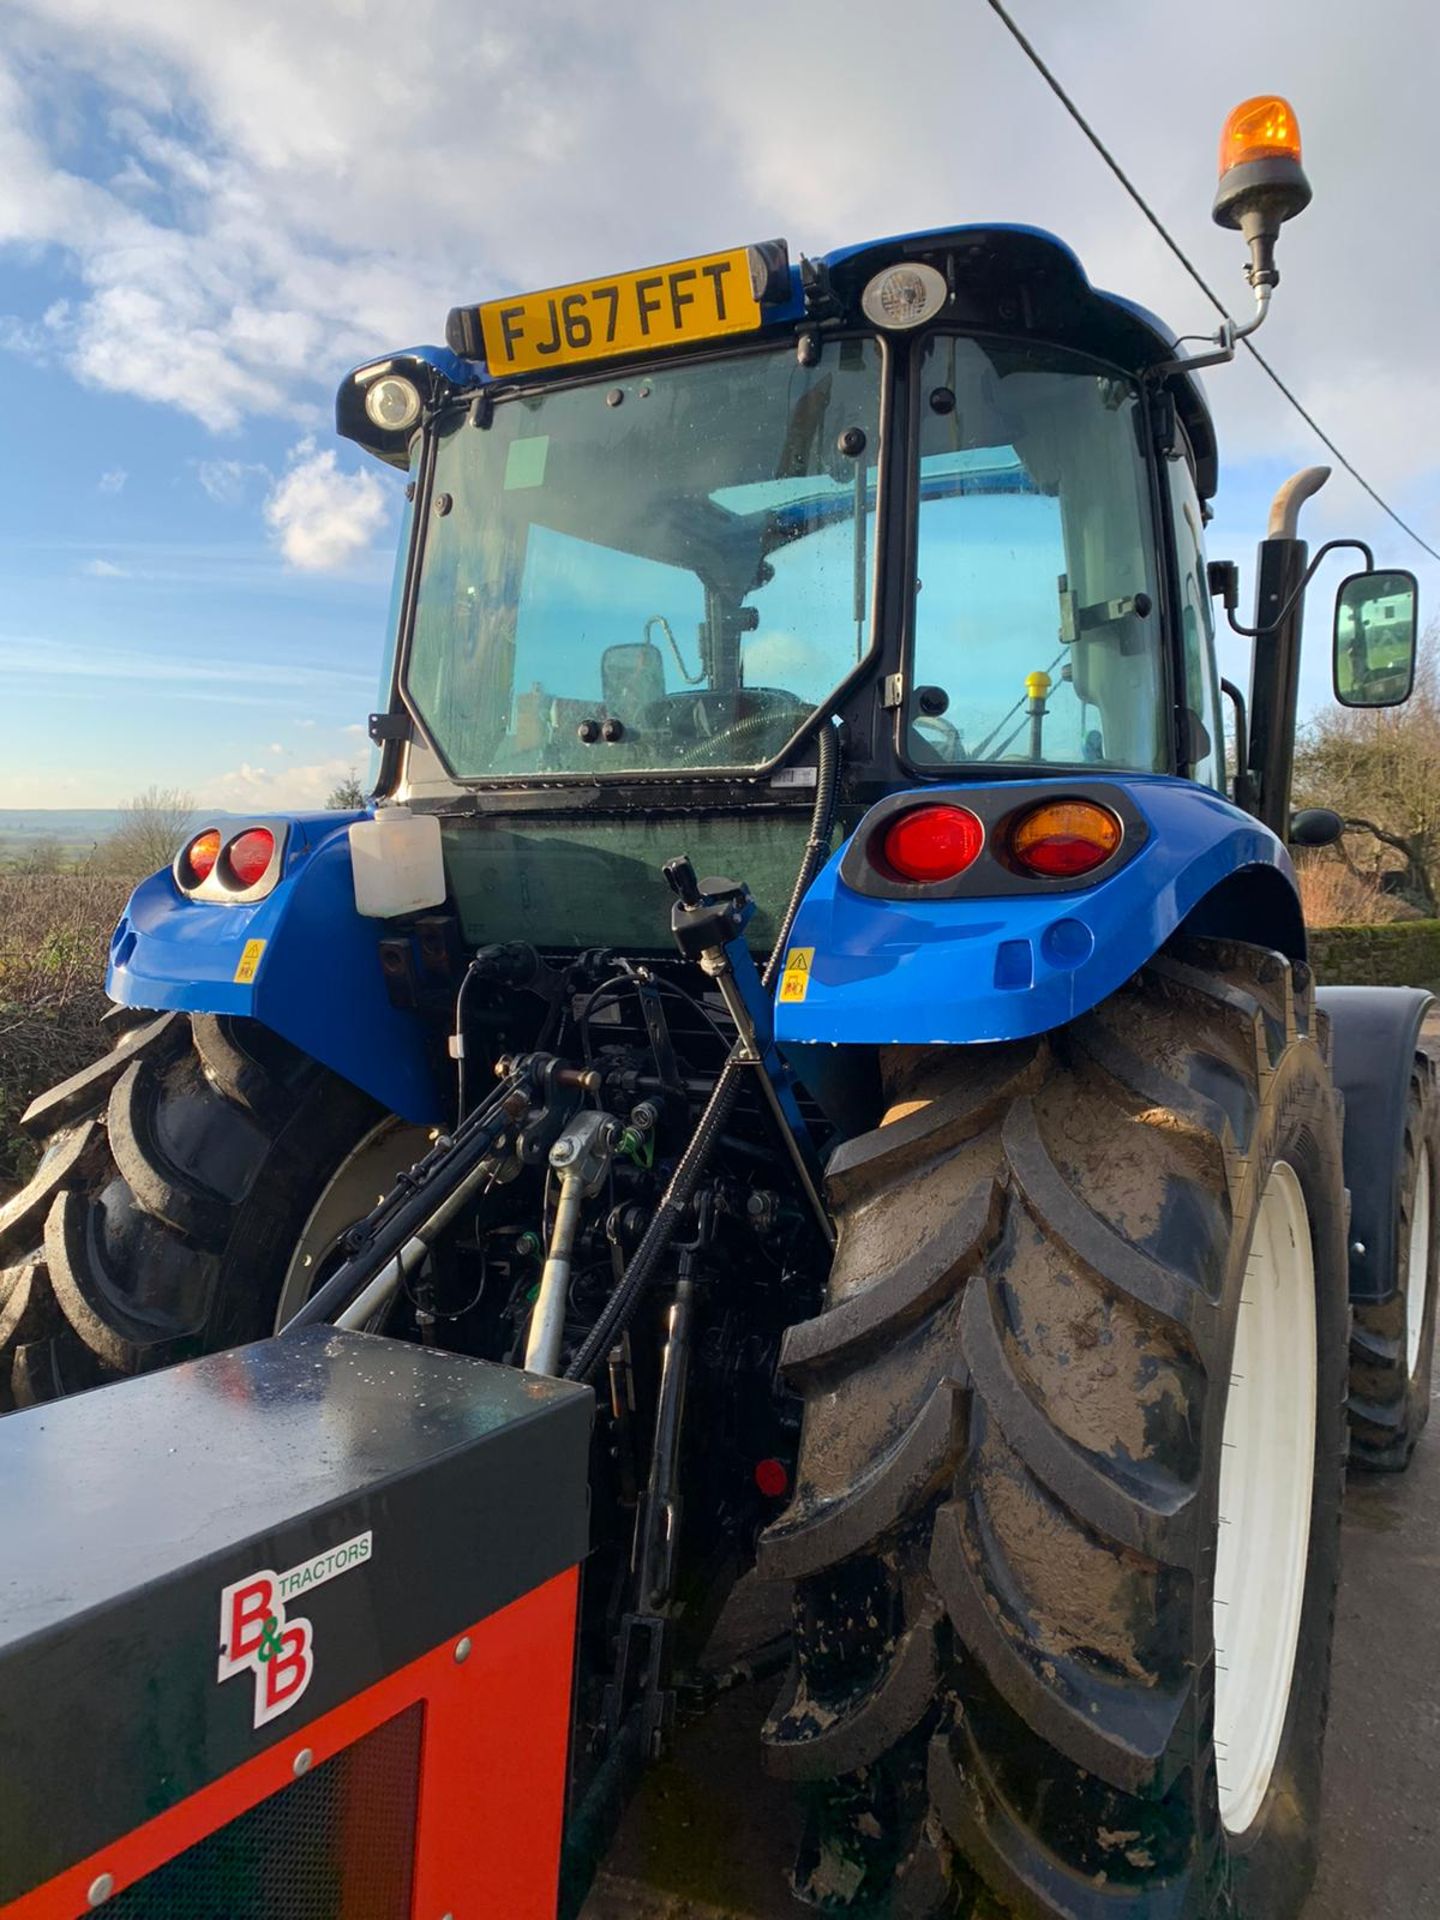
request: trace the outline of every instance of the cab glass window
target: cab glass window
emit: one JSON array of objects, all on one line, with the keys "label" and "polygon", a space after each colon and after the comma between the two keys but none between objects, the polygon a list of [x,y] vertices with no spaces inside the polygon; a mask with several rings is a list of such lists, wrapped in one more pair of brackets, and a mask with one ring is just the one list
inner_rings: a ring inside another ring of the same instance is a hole
[{"label": "cab glass window", "polygon": [[1213,603],[1208,590],[1200,505],[1188,459],[1182,450],[1165,462],[1176,551],[1176,569],[1183,654],[1183,717],[1187,729],[1191,772],[1197,781],[1224,792],[1224,733],[1216,663]]},{"label": "cab glass window", "polygon": [[581,385],[499,397],[486,421],[459,410],[440,425],[419,595],[406,686],[450,768],[462,778],[756,767],[771,760],[869,650],[882,354],[872,338],[827,340],[815,366],[800,366],[793,341],[760,351],[623,372]]},{"label": "cab glass window", "polygon": [[917,539],[913,653],[906,692],[907,754],[914,764],[951,767],[1031,763],[1145,771],[1165,769],[1164,678],[1148,481],[1141,443],[1139,393],[1124,378],[1057,351],[933,334],[921,344]]}]

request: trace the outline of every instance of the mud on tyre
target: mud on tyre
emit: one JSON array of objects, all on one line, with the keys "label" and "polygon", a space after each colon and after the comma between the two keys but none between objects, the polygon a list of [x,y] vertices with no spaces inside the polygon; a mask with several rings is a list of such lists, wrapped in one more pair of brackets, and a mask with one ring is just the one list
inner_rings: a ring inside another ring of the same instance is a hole
[{"label": "mud on tyre", "polygon": [[33,1102],[24,1122],[47,1146],[33,1180],[0,1211],[0,1411],[263,1336],[273,1329],[282,1285],[319,1199],[386,1119],[373,1101],[257,1024],[225,1017],[115,1012],[119,1035],[108,1054]]},{"label": "mud on tyre", "polygon": [[1437,1266],[1440,1262],[1440,1236],[1434,1231],[1440,1210],[1440,1100],[1434,1063],[1423,1053],[1414,1055],[1407,1096],[1395,1231],[1393,1289],[1385,1300],[1356,1300],[1353,1309],[1350,1374],[1351,1463],[1367,1470],[1396,1471],[1405,1469],[1428,1419],[1436,1327]]},{"label": "mud on tyre", "polygon": [[[1296,1912],[1313,1870],[1343,1481],[1347,1307],[1338,1111],[1308,971],[1253,947],[1199,941],[1170,948],[1102,1007],[1046,1040],[980,1048],[891,1050],[883,1062],[889,1106],[879,1127],[839,1150],[828,1172],[840,1237],[824,1312],[787,1334],[782,1366],[807,1403],[793,1502],[761,1540],[761,1573],[795,1581],[795,1668],[763,1734],[773,1769],[806,1785],[812,1812],[796,1890],[827,1911],[996,1913],[1077,1920],[1231,1914],[1242,1920],[1282,1920]],[[1288,1429],[1307,1501],[1292,1514],[1293,1671],[1282,1650],[1269,1664],[1273,1753],[1235,1757],[1238,1705],[1215,1640],[1255,1634],[1254,1610],[1217,1631],[1216,1554],[1224,1447],[1251,1448],[1244,1421],[1226,1421],[1238,1327],[1267,1259],[1308,1232],[1311,1266],[1286,1265],[1313,1304],[1315,1394]],[[1243,1792],[1258,1810],[1226,1825]]]}]

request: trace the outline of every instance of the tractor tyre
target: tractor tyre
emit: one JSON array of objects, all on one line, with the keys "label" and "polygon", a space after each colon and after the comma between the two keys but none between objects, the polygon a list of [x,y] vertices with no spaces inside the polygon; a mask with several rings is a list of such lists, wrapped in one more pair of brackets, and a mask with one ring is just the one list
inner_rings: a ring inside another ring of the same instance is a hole
[{"label": "tractor tyre", "polygon": [[1435,1232],[1440,1205],[1440,1102],[1434,1062],[1417,1052],[1410,1077],[1396,1225],[1393,1238],[1394,1277],[1391,1293],[1381,1301],[1356,1300],[1352,1308],[1350,1379],[1351,1466],[1373,1471],[1401,1471],[1406,1468],[1429,1415],[1436,1326],[1437,1269],[1440,1265],[1440,1236]]},{"label": "tractor tyre", "polygon": [[24,1124],[45,1141],[44,1157],[29,1184],[0,1209],[0,1412],[269,1335],[303,1301],[342,1230],[367,1210],[425,1144],[420,1131],[388,1118],[370,1098],[251,1020],[179,1013],[140,1016],[116,1009],[119,1036],[107,1055],[33,1101]]},{"label": "tractor tyre", "polygon": [[888,1107],[878,1128],[841,1146],[827,1170],[839,1238],[824,1311],[786,1334],[781,1367],[806,1402],[792,1503],[760,1539],[761,1575],[794,1580],[794,1668],[762,1735],[772,1770],[804,1784],[809,1816],[794,1891],[827,1913],[1023,1916],[1025,1920],[1289,1920],[1314,1873],[1343,1490],[1348,1310],[1339,1114],[1308,970],[1253,946],[1197,940],[1169,947],[1100,1008],[1042,1040],[960,1048],[892,1048],[881,1061]]}]

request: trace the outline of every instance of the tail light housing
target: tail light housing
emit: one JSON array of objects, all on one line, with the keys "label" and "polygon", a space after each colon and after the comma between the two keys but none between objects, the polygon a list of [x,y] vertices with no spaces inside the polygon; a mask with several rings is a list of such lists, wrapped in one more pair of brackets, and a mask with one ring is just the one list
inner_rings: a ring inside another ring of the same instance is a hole
[{"label": "tail light housing", "polygon": [[284,821],[259,821],[242,819],[206,828],[192,838],[175,858],[172,869],[175,884],[186,897],[204,902],[229,905],[249,904],[268,895],[279,881],[291,841],[292,824]]},{"label": "tail light housing", "polygon": [[839,877],[848,888],[863,896],[901,901],[993,898],[1078,891],[1104,883],[1143,851],[1152,831],[1136,797],[1115,782],[1082,778],[1046,789],[1035,781],[958,785],[949,789],[895,793],[876,803],[860,822],[840,859]]}]

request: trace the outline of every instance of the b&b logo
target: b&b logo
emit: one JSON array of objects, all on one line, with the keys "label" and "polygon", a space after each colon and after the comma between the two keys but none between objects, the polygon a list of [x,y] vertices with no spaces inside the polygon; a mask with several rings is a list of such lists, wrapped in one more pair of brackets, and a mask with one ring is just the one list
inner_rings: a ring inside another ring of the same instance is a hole
[{"label": "b&b logo", "polygon": [[314,1629],[309,1619],[287,1611],[287,1605],[315,1587],[369,1561],[373,1548],[372,1533],[368,1531],[282,1573],[262,1568],[225,1587],[221,1593],[218,1681],[223,1682],[246,1670],[254,1674],[254,1726],[258,1728],[293,1707],[306,1691],[314,1671]]}]

